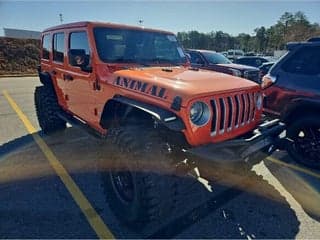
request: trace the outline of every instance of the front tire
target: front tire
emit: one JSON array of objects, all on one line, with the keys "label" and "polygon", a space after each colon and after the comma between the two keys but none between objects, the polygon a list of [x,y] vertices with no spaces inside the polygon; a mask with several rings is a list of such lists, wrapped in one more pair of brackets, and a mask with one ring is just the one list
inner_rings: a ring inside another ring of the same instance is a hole
[{"label": "front tire", "polygon": [[320,168],[320,123],[319,118],[320,120],[320,115],[308,115],[310,116],[303,117],[297,120],[293,123],[288,126],[287,134],[291,142],[287,148],[289,155],[296,161],[302,164],[312,168]]},{"label": "front tire", "polygon": [[160,139],[161,138],[155,130],[151,128],[132,126],[127,126],[114,129],[110,129],[108,135],[108,141],[112,148],[112,152],[108,163],[108,167],[102,173],[103,188],[105,189],[107,201],[110,207],[118,218],[128,226],[136,230],[140,230],[151,224],[161,224],[163,220],[170,216],[175,209],[177,191],[175,178],[173,161],[170,157],[170,147]]},{"label": "front tire", "polygon": [[47,86],[38,86],[35,90],[34,97],[35,107],[38,120],[40,126],[42,130],[45,134],[49,134],[66,128],[66,122],[59,118],[57,114],[60,110],[55,92],[53,87]]}]

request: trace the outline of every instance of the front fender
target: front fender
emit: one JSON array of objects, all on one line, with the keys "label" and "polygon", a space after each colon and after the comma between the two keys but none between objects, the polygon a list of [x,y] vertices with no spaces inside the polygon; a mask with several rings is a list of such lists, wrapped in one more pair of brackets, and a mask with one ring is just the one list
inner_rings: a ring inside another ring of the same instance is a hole
[{"label": "front fender", "polygon": [[[146,103],[132,99],[122,96],[115,96],[112,100],[116,102],[122,103],[122,104],[133,107],[149,114],[157,120],[168,128],[174,131],[181,131],[185,129],[185,125],[181,119],[176,114],[172,112],[156,106]],[[105,119],[104,127],[108,127],[108,119]],[[107,117],[111,115],[109,114],[104,114],[104,112],[102,116],[106,115],[105,116]],[[103,110],[106,111],[106,109]]]}]

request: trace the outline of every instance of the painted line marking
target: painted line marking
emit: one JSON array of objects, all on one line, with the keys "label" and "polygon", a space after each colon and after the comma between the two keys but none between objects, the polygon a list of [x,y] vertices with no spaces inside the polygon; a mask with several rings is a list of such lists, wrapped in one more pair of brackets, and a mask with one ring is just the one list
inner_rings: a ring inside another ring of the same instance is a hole
[{"label": "painted line marking", "polygon": [[60,178],[71,195],[85,216],[87,220],[96,233],[100,239],[108,239],[115,238],[111,232],[85,196],[77,185],[67,171],[56,157],[49,147],[41,137],[37,133],[37,131],[25,114],[22,111],[17,104],[11,97],[7,91],[5,90],[3,94],[24,125],[46,157],[52,167]]},{"label": "painted line marking", "polygon": [[290,168],[295,170],[306,174],[314,177],[320,179],[320,174],[313,172],[311,170],[298,166],[281,161],[273,157],[270,157],[270,156],[266,158],[268,160],[274,163]]}]

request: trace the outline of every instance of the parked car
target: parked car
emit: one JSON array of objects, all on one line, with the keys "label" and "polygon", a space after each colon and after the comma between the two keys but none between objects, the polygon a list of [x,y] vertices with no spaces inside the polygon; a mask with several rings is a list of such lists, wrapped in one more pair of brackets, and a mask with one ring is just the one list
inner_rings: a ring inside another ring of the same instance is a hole
[{"label": "parked car", "polygon": [[245,56],[247,57],[242,57],[238,58],[233,61],[234,63],[246,65],[255,67],[259,67],[264,63],[269,61],[266,58],[257,56]]},{"label": "parked car", "polygon": [[214,51],[204,50],[199,50],[189,49],[185,51],[190,55],[190,61],[192,66],[195,67],[208,70],[211,70],[228,74],[248,79],[258,83],[260,83],[259,73],[259,69],[257,68],[232,63],[230,60],[223,55]]},{"label": "parked car", "polygon": [[320,167],[320,39],[316,40],[312,39],[312,41],[286,44],[289,52],[282,58],[271,68],[269,73],[263,78],[262,85],[265,94],[264,105],[264,111],[267,115],[281,118],[287,125],[287,134],[291,141],[287,148],[291,157],[295,160],[310,167]]},{"label": "parked car", "polygon": [[246,56],[256,56],[255,52],[247,52],[243,55]]},{"label": "parked car", "polygon": [[260,79],[261,79],[267,74],[270,69],[275,63],[276,62],[266,62],[264,63],[259,67],[260,71]]},{"label": "parked car", "polygon": [[233,61],[234,60],[245,55],[244,51],[237,49],[231,49],[227,51],[227,58]]}]

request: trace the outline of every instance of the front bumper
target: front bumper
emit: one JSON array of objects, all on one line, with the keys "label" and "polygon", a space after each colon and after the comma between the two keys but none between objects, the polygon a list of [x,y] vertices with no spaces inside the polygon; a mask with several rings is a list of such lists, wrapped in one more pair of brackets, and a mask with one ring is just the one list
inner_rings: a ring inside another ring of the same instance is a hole
[{"label": "front bumper", "polygon": [[277,119],[270,121],[266,122],[258,126],[258,128],[253,131],[251,136],[244,138],[231,140],[219,143],[212,143],[198,147],[192,148],[185,151],[192,158],[196,157],[213,162],[220,164],[226,165],[231,164],[242,162],[254,164],[262,160],[267,156],[272,154],[275,150],[281,148],[282,137],[280,139],[280,135],[285,129],[285,125]]}]

